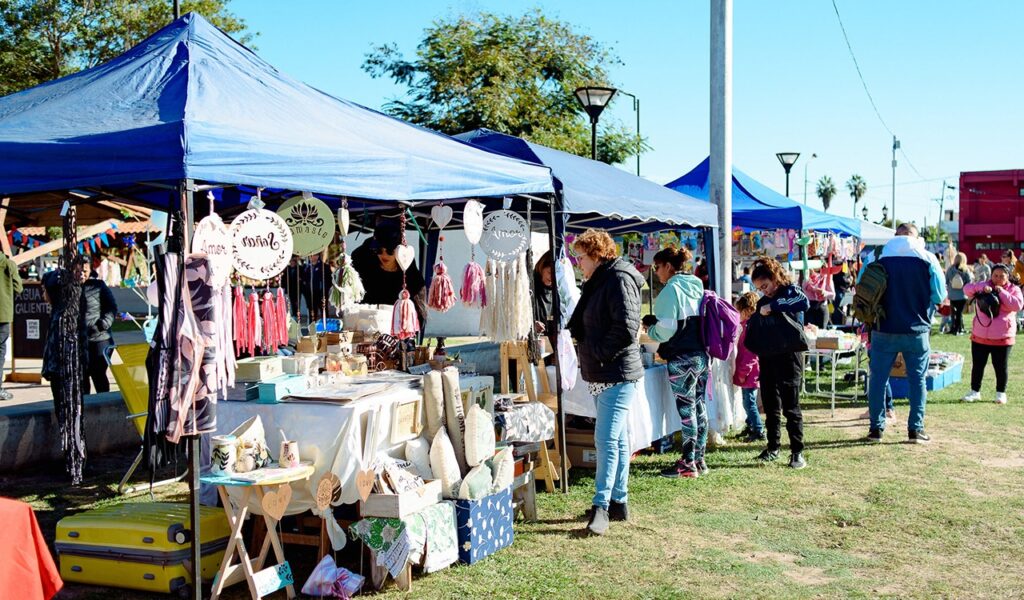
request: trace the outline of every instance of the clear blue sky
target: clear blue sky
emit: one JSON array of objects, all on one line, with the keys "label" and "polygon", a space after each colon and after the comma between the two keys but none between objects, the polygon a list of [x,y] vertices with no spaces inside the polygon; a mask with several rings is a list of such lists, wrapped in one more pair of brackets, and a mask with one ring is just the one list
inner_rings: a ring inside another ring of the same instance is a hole
[{"label": "clear blue sky", "polygon": [[[376,108],[405,91],[386,80],[373,80],[359,67],[371,45],[394,42],[411,57],[426,25],[442,17],[480,10],[518,14],[536,7],[613,47],[624,63],[611,71],[613,83],[641,99],[641,131],[654,149],[641,158],[642,175],[663,184],[697,165],[708,154],[709,68],[709,4],[707,0],[617,2],[602,0],[562,2],[479,1],[425,2],[421,1],[359,2],[328,0],[234,0],[229,7],[258,32],[258,54],[285,72],[329,93]],[[1020,73],[1024,3],[1010,0],[973,3],[944,0],[837,0],[853,48],[882,117],[901,141],[906,156],[897,155],[897,216],[934,224],[942,178],[956,186],[960,171],[1024,168],[1024,80]],[[733,145],[735,166],[781,192],[785,177],[774,153],[793,150],[802,154],[791,175],[791,197],[803,200],[804,166],[808,165],[808,202],[821,209],[813,190],[817,178],[830,174],[840,191],[830,211],[850,216],[853,206],[843,183],[856,172],[870,184],[867,198],[871,219],[878,219],[891,194],[891,137],[871,108],[846,47],[830,0],[734,0]],[[606,113],[631,126],[635,119],[629,99],[624,97]]]}]

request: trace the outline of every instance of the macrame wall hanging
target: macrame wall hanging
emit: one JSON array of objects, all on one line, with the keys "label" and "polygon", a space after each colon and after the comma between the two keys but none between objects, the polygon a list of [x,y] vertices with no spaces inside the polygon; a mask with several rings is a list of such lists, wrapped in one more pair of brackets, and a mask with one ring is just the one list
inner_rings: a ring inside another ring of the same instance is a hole
[{"label": "macrame wall hanging", "polygon": [[415,337],[419,331],[420,326],[414,302],[412,301],[407,287],[406,272],[413,262],[414,258],[413,248],[406,243],[406,216],[403,212],[400,218],[400,226],[401,244],[395,249],[395,257],[402,272],[403,280],[402,289],[393,310],[392,329],[392,335],[399,340],[403,340]]},{"label": "macrame wall hanging", "polygon": [[451,207],[439,205],[432,208],[431,217],[440,230],[438,250],[438,257],[434,267],[434,276],[430,285],[428,297],[428,307],[443,313],[451,309],[456,304],[456,296],[453,288],[453,284],[443,259],[444,235],[444,228],[451,221],[453,214]]},{"label": "macrame wall hanging", "polygon": [[461,301],[465,306],[473,308],[482,308],[487,305],[488,297],[486,291],[485,273],[483,267],[475,261],[475,251],[482,234],[483,220],[482,215],[483,205],[476,201],[470,200],[465,204],[463,215],[464,230],[471,247],[471,257],[464,270],[462,286],[460,292]]},{"label": "macrame wall hanging", "polygon": [[347,200],[342,200],[342,207],[338,209],[337,222],[341,237],[341,248],[340,265],[333,275],[332,286],[330,297],[330,301],[339,316],[345,307],[359,303],[365,295],[365,290],[359,274],[353,266],[351,257],[347,253],[346,238],[349,232],[350,219]]}]

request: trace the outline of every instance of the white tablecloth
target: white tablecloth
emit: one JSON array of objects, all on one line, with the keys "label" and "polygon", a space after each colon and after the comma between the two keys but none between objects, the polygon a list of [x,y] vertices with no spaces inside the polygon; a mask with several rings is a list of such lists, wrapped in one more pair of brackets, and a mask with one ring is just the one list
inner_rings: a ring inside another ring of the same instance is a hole
[{"label": "white tablecloth", "polygon": [[[364,468],[364,445],[371,446],[370,420],[375,420],[377,429],[376,444],[367,460],[378,452],[390,450],[390,430],[394,403],[419,396],[419,391],[398,388],[379,395],[344,404],[325,402],[288,402],[276,404],[260,404],[253,402],[220,402],[217,408],[218,435],[227,434],[251,417],[259,415],[262,421],[271,455],[276,457],[279,451],[282,429],[289,438],[298,441],[301,461],[313,461],[315,472],[309,481],[292,483],[293,496],[286,514],[297,514],[315,508],[315,492],[320,478],[327,472],[334,472],[340,479],[342,488],[341,503],[353,503],[359,499],[355,481],[357,472]],[[263,513],[255,496],[249,508],[257,514]],[[233,501],[240,501],[241,491],[230,489]]]},{"label": "white tablecloth", "polygon": [[[629,432],[630,446],[633,452],[649,447],[652,442],[682,429],[680,419],[669,383],[667,366],[657,365],[645,370],[645,374],[639,383],[637,395],[630,410],[629,421]],[[570,390],[563,390],[563,402],[566,414],[596,418],[596,407],[594,399],[589,392],[587,385],[580,376],[575,387]],[[549,369],[549,373],[553,375],[553,369]]]}]

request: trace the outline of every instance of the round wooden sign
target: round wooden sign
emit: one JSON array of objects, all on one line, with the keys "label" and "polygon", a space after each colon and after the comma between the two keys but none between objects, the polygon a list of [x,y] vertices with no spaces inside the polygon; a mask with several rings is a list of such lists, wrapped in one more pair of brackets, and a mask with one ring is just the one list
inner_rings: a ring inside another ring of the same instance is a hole
[{"label": "round wooden sign", "polygon": [[226,283],[230,276],[233,265],[233,246],[232,235],[219,216],[214,213],[203,218],[196,226],[192,242],[191,251],[205,253],[218,284]]},{"label": "round wooden sign", "polygon": [[292,233],[294,246],[293,250],[294,254],[304,257],[323,252],[329,245],[334,237],[336,220],[330,209],[323,201],[311,196],[307,197],[297,196],[288,200],[278,209],[277,214],[286,222]]},{"label": "round wooden sign", "polygon": [[231,224],[233,247],[233,259],[235,268],[242,276],[257,280],[271,279],[281,273],[287,265],[293,253],[293,239],[291,231],[283,219],[273,212],[262,209],[251,209],[240,214]]},{"label": "round wooden sign", "polygon": [[526,251],[530,238],[528,225],[523,217],[512,211],[502,210],[489,213],[483,220],[483,233],[479,243],[489,258],[507,263],[516,260],[520,254]]}]

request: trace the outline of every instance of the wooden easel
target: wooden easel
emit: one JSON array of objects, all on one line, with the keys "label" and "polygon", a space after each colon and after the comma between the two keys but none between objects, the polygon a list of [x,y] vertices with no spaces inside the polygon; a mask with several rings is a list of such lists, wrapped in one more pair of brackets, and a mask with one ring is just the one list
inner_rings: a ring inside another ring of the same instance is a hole
[{"label": "wooden easel", "polygon": [[[515,380],[517,389],[520,381],[524,381],[525,392],[530,402],[539,401],[558,415],[558,396],[551,392],[546,369],[541,361],[536,364],[530,362],[526,341],[519,342],[504,342],[500,344],[500,385],[501,393],[506,394],[510,392],[510,361],[514,360],[516,364]],[[545,491],[552,494],[555,490],[554,482],[560,479],[560,466],[563,459],[558,452],[559,444],[558,428],[556,426],[553,450],[549,449],[546,442],[540,444],[540,455],[534,476],[545,483]],[[536,367],[541,383],[541,393],[538,394],[532,367]],[[566,471],[570,466],[566,456]]]}]

